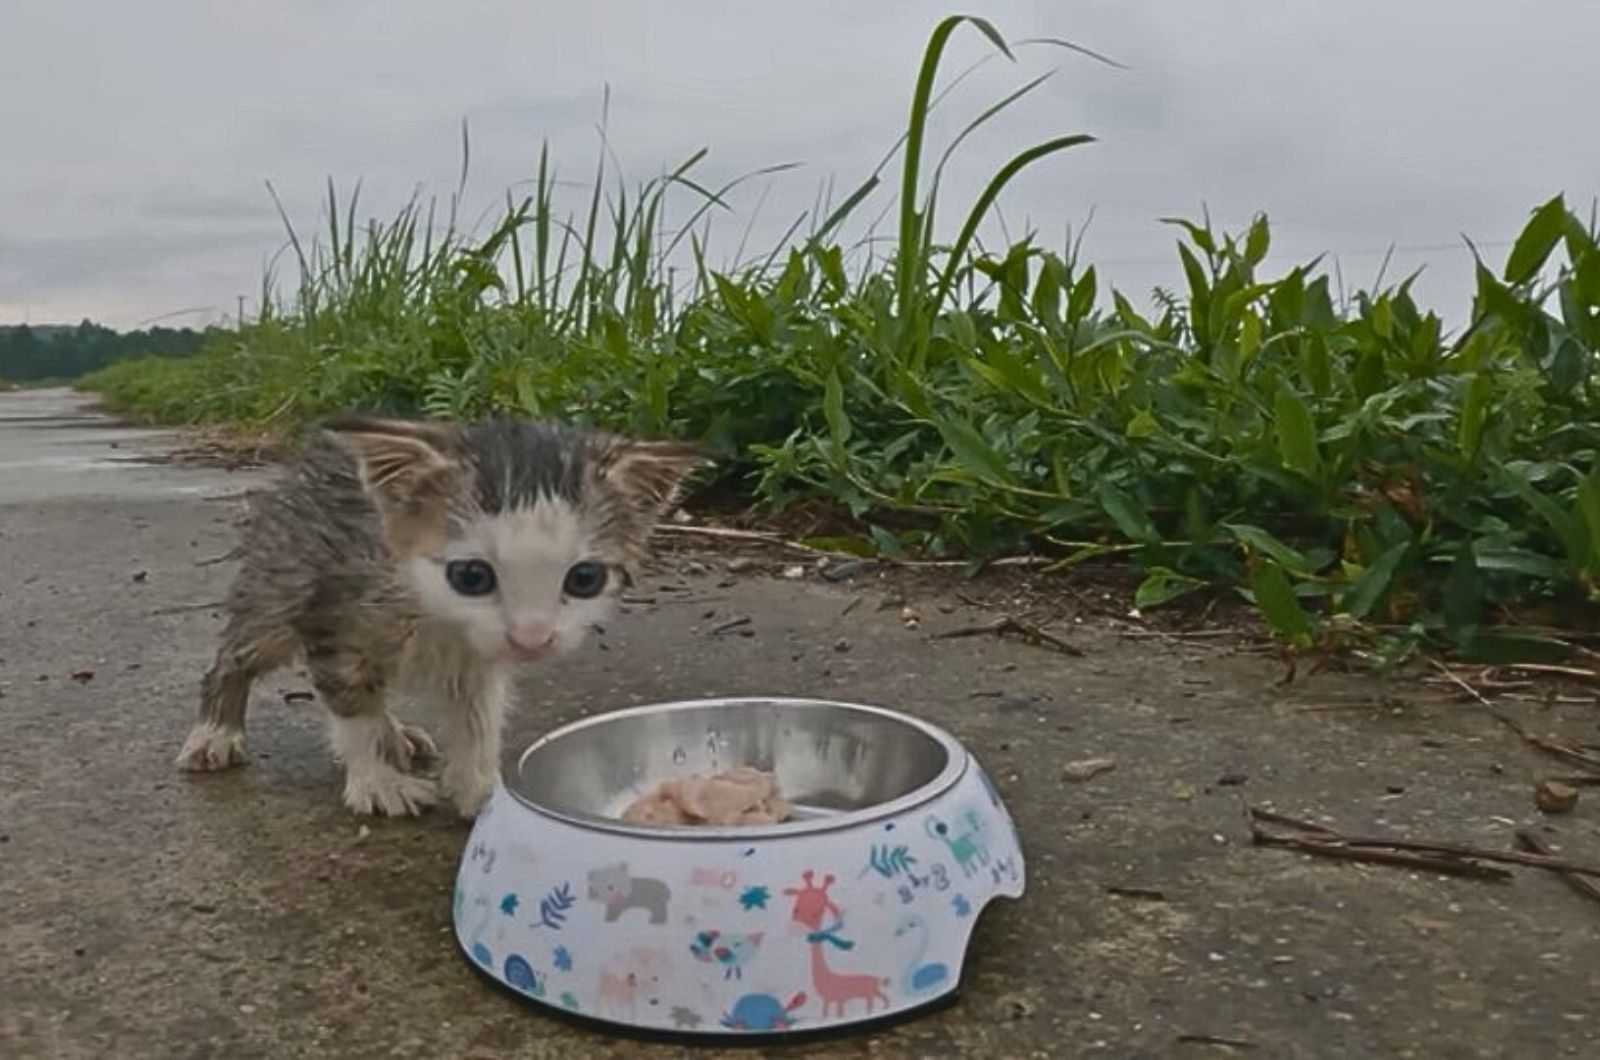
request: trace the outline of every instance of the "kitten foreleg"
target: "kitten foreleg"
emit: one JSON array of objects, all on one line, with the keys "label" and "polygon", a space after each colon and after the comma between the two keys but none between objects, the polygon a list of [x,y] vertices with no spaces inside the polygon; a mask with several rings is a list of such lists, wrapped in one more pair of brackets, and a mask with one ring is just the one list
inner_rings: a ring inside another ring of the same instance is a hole
[{"label": "kitten foreleg", "polygon": [[344,804],[359,815],[383,814],[390,816],[415,815],[438,801],[438,785],[433,778],[412,772],[433,749],[432,742],[422,730],[400,724],[386,711],[383,674],[362,658],[346,654],[320,656],[312,654],[310,658],[313,682],[330,711],[330,740],[345,769]]},{"label": "kitten foreleg", "polygon": [[509,678],[504,672],[494,670],[482,674],[448,697],[441,710],[446,730],[446,759],[441,782],[443,791],[464,818],[475,818],[492,791],[500,764],[501,738],[509,692]]}]

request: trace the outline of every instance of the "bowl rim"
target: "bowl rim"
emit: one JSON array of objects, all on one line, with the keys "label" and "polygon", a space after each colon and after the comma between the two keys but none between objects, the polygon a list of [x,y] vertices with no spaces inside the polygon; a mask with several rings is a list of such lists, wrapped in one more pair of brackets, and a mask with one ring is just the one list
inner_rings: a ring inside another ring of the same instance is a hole
[{"label": "bowl rim", "polygon": [[[668,701],[603,712],[560,727],[541,736],[501,767],[500,784],[515,803],[544,817],[587,830],[647,839],[686,842],[775,840],[847,830],[900,814],[936,799],[957,785],[969,769],[970,753],[952,734],[937,725],[889,708],[837,700],[808,697],[742,695]],[[560,810],[539,803],[519,791],[516,782],[528,758],[541,749],[580,730],[627,718],[694,708],[760,703],[795,709],[838,708],[888,719],[915,729],[934,740],[947,754],[943,767],[931,780],[898,797],[847,813],[772,825],[734,826],[644,825],[593,813]]]}]

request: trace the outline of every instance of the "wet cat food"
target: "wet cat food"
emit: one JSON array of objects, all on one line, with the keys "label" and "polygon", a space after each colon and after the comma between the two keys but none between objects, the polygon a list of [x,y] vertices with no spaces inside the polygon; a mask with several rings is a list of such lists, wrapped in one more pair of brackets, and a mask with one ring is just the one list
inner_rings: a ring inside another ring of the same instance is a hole
[{"label": "wet cat food", "polygon": [[695,775],[664,781],[655,790],[637,798],[623,810],[622,819],[631,823],[710,826],[763,825],[781,823],[789,818],[792,811],[781,795],[774,775],[748,766],[742,766],[709,776]]}]

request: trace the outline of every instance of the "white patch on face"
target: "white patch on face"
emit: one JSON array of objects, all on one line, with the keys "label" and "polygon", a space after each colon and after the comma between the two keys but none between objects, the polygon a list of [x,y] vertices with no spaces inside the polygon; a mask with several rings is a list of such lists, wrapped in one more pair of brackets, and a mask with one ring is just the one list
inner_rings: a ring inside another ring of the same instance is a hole
[{"label": "white patch on face", "polygon": [[477,519],[445,547],[444,560],[484,560],[495,570],[496,590],[478,597],[460,595],[446,581],[445,564],[417,557],[409,563],[410,578],[427,615],[454,624],[477,653],[490,661],[531,662],[576,648],[592,625],[606,619],[619,587],[613,574],[601,595],[590,599],[564,598],[562,590],[569,569],[578,562],[601,559],[592,552],[589,537],[574,506],[558,501],[542,500],[532,506]]}]

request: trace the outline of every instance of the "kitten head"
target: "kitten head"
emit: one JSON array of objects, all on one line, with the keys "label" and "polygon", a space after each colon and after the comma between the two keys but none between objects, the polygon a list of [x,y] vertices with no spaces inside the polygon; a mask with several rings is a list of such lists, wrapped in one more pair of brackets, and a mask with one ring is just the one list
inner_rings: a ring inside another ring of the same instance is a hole
[{"label": "kitten head", "polygon": [[505,419],[466,425],[346,417],[326,424],[354,452],[363,485],[378,507],[391,551],[429,618],[453,624],[480,655],[494,662],[531,662],[576,647],[591,626],[605,618],[644,556],[650,529],[677,497],[685,476],[707,461],[701,452],[680,443],[640,441],[568,428]]}]

